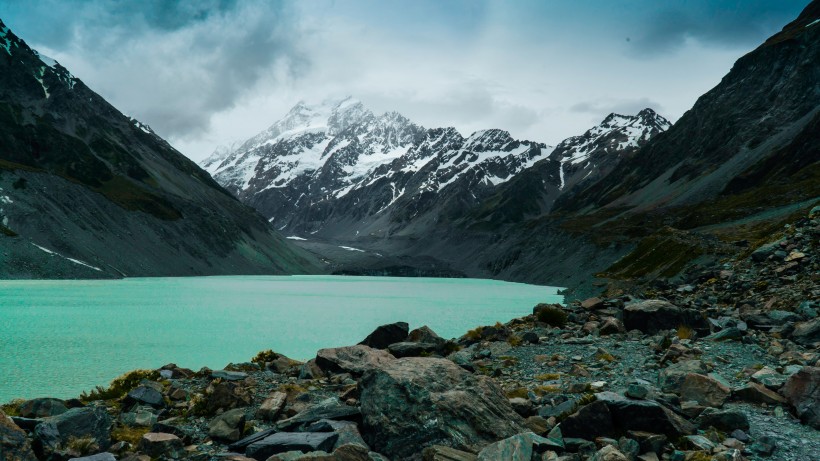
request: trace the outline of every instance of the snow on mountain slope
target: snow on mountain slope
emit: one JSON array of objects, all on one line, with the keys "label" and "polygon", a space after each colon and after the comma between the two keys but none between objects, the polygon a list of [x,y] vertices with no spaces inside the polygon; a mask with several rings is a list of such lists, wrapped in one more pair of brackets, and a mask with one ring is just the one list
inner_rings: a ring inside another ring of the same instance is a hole
[{"label": "snow on mountain slope", "polygon": [[496,188],[543,160],[560,161],[561,189],[566,174],[568,182],[577,183],[577,172],[618,161],[617,152],[627,152],[669,126],[667,121],[647,108],[636,116],[612,115],[583,135],[570,138],[555,147],[536,142],[515,140],[507,131],[496,129],[481,130],[466,138],[453,128],[424,129],[394,111],[378,116],[350,97],[311,105],[300,102],[281,119],[262,132],[235,147],[218,149],[200,164],[221,184],[245,202],[254,206],[282,230],[315,232],[332,223],[345,220],[368,221],[394,214],[390,219],[404,221],[429,212],[447,209],[453,214],[459,209],[476,205],[494,193]]}]

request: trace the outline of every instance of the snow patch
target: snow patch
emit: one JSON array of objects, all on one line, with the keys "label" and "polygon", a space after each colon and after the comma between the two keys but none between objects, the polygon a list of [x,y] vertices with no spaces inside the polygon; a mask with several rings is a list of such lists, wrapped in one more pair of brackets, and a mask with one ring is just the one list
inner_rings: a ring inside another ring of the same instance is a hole
[{"label": "snow patch", "polygon": [[341,248],[345,250],[352,251],[361,252],[365,252],[365,250],[360,249],[352,247],[344,246],[339,246],[339,248]]},{"label": "snow patch", "polygon": [[73,258],[67,257],[56,252],[43,247],[33,243],[30,244],[51,255],[57,256],[67,260],[73,263],[87,267],[97,271],[103,271],[99,268],[84,262]]},{"label": "snow patch", "polygon": [[815,25],[819,23],[820,23],[820,19],[818,19],[805,26],[805,28],[807,28]]},{"label": "snow patch", "polygon": [[286,239],[301,241],[306,241],[307,239],[301,237],[295,236],[287,236]]}]

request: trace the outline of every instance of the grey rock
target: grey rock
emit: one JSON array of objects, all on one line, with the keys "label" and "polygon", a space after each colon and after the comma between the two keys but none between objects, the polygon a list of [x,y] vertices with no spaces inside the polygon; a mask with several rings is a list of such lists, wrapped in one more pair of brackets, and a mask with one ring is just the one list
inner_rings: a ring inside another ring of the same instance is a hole
[{"label": "grey rock", "polygon": [[147,408],[151,407],[138,407],[133,408],[131,411],[121,413],[120,418],[120,422],[125,425],[133,427],[137,426],[148,427],[152,427],[157,421],[157,416]]},{"label": "grey rock", "polygon": [[791,335],[791,339],[797,343],[806,346],[810,346],[820,342],[820,318],[815,318],[808,321],[795,324],[795,328]]},{"label": "grey rock", "polygon": [[256,416],[257,418],[268,421],[274,421],[281,411],[286,402],[287,394],[283,392],[272,392],[262,403],[257,411]]},{"label": "grey rock", "polygon": [[657,402],[650,400],[632,400],[618,394],[609,392],[596,393],[596,398],[606,404],[612,416],[613,425],[617,431],[646,431],[665,434],[670,437],[692,434],[696,431],[692,424]]},{"label": "grey rock", "polygon": [[340,421],[323,419],[314,423],[307,427],[306,432],[335,432],[339,437],[334,448],[338,448],[344,445],[358,445],[369,449],[369,447],[362,437],[359,431],[356,423],[349,421]]},{"label": "grey rock", "polygon": [[688,360],[678,362],[671,365],[660,372],[658,380],[658,385],[663,392],[671,392],[676,393],[680,392],[680,388],[688,374],[693,373],[706,374],[708,371],[704,364],[699,360]]},{"label": "grey rock", "polygon": [[244,372],[239,371],[218,370],[211,372],[211,378],[216,379],[221,379],[227,381],[241,381],[247,378],[248,374]]},{"label": "grey rock", "polygon": [[385,349],[391,344],[401,342],[407,338],[409,330],[409,325],[405,322],[397,322],[390,324],[382,325],[378,327],[363,340],[360,344],[376,349]]},{"label": "grey rock", "polygon": [[721,407],[727,399],[731,393],[731,389],[718,380],[712,377],[695,373],[688,373],[680,387],[680,395],[682,400],[686,400],[695,401],[702,405],[713,407]]},{"label": "grey rock", "polygon": [[14,422],[0,410],[0,459],[7,461],[36,461],[36,457],[31,447],[24,431],[14,424]]},{"label": "grey rock", "polygon": [[560,423],[560,430],[564,437],[592,440],[600,436],[609,436],[614,435],[615,429],[611,413],[606,403],[601,401],[596,401],[582,407],[575,413],[569,416]]},{"label": "grey rock", "polygon": [[19,416],[26,418],[40,418],[54,416],[64,413],[69,410],[68,408],[63,400],[52,398],[36,398],[24,402],[18,407]]},{"label": "grey rock", "polygon": [[180,458],[184,451],[183,441],[174,434],[150,432],[142,436],[138,446],[139,451],[153,458],[165,457],[172,458]]},{"label": "grey rock", "polygon": [[705,430],[710,427],[714,427],[727,433],[734,431],[739,429],[745,431],[749,430],[749,422],[746,414],[738,410],[720,410],[713,408],[706,408],[695,420],[695,424],[700,428]]},{"label": "grey rock", "polygon": [[258,461],[264,461],[274,454],[283,453],[290,451],[300,451],[304,453],[318,451],[331,452],[338,438],[338,434],[321,432],[309,433],[280,432],[268,436],[247,446],[245,454],[249,457],[256,459]]},{"label": "grey rock", "polygon": [[162,394],[151,386],[141,385],[130,391],[128,393],[126,397],[126,405],[141,404],[149,405],[153,407],[160,407],[164,406],[164,402]]},{"label": "grey rock", "polygon": [[111,453],[107,452],[103,452],[89,456],[74,458],[70,458],[69,461],[117,461],[115,456]]},{"label": "grey rock", "polygon": [[349,373],[354,376],[360,376],[367,371],[384,365],[396,359],[395,357],[383,350],[375,349],[362,345],[352,346],[337,348],[322,349],[318,351],[315,360],[316,365],[325,372],[338,373]]},{"label": "grey rock", "polygon": [[781,391],[785,397],[803,423],[820,430],[820,367],[810,367],[806,366],[792,376],[791,375]]},{"label": "grey rock", "polygon": [[110,430],[112,423],[110,416],[104,407],[72,408],[66,412],[56,416],[43,419],[41,423],[35,428],[35,443],[39,442],[41,446],[53,448],[56,442],[60,447],[65,444],[71,437],[80,438],[88,437],[93,438],[98,447],[103,450],[107,449],[110,445]]},{"label": "grey rock", "polygon": [[285,419],[277,423],[277,427],[281,430],[293,430],[306,427],[313,423],[323,419],[340,420],[360,420],[361,412],[358,407],[347,405],[335,397],[331,397],[310,406],[298,414],[290,418]]},{"label": "grey rock", "polygon": [[471,453],[454,449],[450,447],[439,445],[434,445],[424,449],[422,452],[422,461],[477,461],[477,456]]},{"label": "grey rock", "polygon": [[237,408],[225,412],[213,418],[209,425],[208,435],[212,438],[225,441],[235,442],[240,440],[244,431],[245,419],[245,408]]},{"label": "grey rock", "polygon": [[387,350],[396,358],[411,357],[416,357],[437,352],[440,348],[440,344],[421,342],[406,342],[400,342],[394,343],[388,346]]},{"label": "grey rock", "polygon": [[270,428],[247,436],[244,438],[229,445],[228,447],[230,451],[237,452],[244,452],[247,446],[253,443],[261,440],[277,432],[277,429],[273,428]]},{"label": "grey rock", "polygon": [[515,461],[531,461],[534,452],[533,447],[535,439],[544,439],[530,432],[529,432],[516,435],[491,444],[482,449],[478,455],[478,461],[494,461],[498,460]]},{"label": "grey rock", "polygon": [[471,375],[449,360],[432,358],[405,358],[392,361],[381,367],[373,369],[364,374],[359,384],[361,391],[361,409],[363,417],[363,434],[376,451],[395,458],[407,457],[417,452],[419,447],[436,444],[448,445],[458,449],[489,443],[524,432],[524,421],[512,408],[498,385],[487,377]]},{"label": "grey rock", "polygon": [[623,325],[628,330],[638,330],[649,334],[653,334],[663,330],[673,329],[683,325],[700,328],[704,327],[706,322],[695,313],[685,310],[666,301],[658,300],[647,300],[627,305],[623,311]]}]

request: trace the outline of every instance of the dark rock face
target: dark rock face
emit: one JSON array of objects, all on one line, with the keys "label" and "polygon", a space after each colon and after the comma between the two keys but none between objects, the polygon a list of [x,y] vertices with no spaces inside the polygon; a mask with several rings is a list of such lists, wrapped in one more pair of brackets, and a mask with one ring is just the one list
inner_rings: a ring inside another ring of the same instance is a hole
[{"label": "dark rock face", "polygon": [[604,392],[596,394],[597,399],[607,405],[612,416],[613,423],[616,430],[624,431],[629,430],[661,433],[671,437],[693,434],[696,430],[693,425],[657,402],[649,400],[632,400],[618,394],[610,392]]},{"label": "dark rock face", "polygon": [[790,377],[783,388],[782,392],[788,401],[794,408],[797,415],[805,424],[810,425],[816,429],[820,430],[820,367],[803,367],[802,369]]},{"label": "dark rock face", "polygon": [[0,410],[0,460],[5,461],[35,461],[37,458],[32,450],[25,433],[13,423],[13,421]]},{"label": "dark rock face", "polygon": [[407,338],[409,330],[409,325],[405,322],[396,322],[396,323],[379,326],[359,344],[378,349],[385,349],[391,344],[403,341]]},{"label": "dark rock face", "polygon": [[577,438],[592,440],[600,436],[610,436],[614,434],[614,429],[612,416],[606,403],[602,401],[596,401],[582,407],[575,413],[571,415],[561,422],[560,428],[564,437]]},{"label": "dark rock face", "polygon": [[21,417],[30,418],[39,418],[59,415],[66,412],[68,408],[63,400],[52,398],[37,398],[25,402],[20,406],[19,411]]},{"label": "dark rock face", "polygon": [[83,408],[74,408],[57,416],[45,418],[36,427],[34,431],[35,449],[39,452],[47,453],[52,452],[63,447],[70,438],[92,438],[101,451],[107,449],[110,445],[110,433],[112,421],[108,413],[104,407],[87,407]]},{"label": "dark rock face", "polygon": [[[233,199],[207,174],[142,123],[123,115],[61,65],[45,61],[22,40],[0,23],[0,40],[8,44],[8,58],[0,61],[0,185],[15,205],[3,207],[3,228],[14,231],[0,239],[0,248],[9,257],[0,269],[0,276],[32,278],[118,278],[124,276],[153,276],[226,274],[272,274],[304,271],[315,266],[312,258],[282,239],[259,214]],[[29,241],[63,255],[50,257]],[[72,262],[68,257],[85,262],[88,266]]]},{"label": "dark rock face", "polygon": [[281,432],[269,436],[248,446],[246,450],[246,455],[259,461],[265,461],[271,456],[275,454],[291,451],[301,451],[304,453],[315,451],[320,451],[331,452],[339,436],[334,433],[324,433],[320,432],[312,433],[295,433]]},{"label": "dark rock face", "polygon": [[705,429],[710,427],[714,427],[725,432],[730,433],[738,429],[745,431],[749,431],[749,422],[747,417],[742,411],[734,410],[720,410],[712,408],[707,408],[696,418],[695,422],[699,428]]},{"label": "dark rock face", "polygon": [[391,457],[407,457],[415,453],[418,447],[436,444],[450,445],[459,450],[471,445],[481,445],[525,431],[523,419],[512,409],[507,399],[495,383],[488,378],[469,374],[449,360],[428,358],[405,358],[392,361],[379,368],[375,368],[364,374],[360,383],[364,436],[374,449]]}]

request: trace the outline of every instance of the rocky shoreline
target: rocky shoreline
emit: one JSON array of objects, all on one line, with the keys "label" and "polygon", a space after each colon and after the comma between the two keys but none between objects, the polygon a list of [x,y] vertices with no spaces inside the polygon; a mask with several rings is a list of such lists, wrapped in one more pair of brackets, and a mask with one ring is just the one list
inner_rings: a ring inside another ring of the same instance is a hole
[{"label": "rocky shoreline", "polygon": [[820,209],[787,227],[778,240],[750,249],[738,259],[707,267],[693,266],[674,282],[662,280],[625,290],[611,285],[604,296],[558,305],[537,305],[530,316],[476,329],[455,340],[442,339],[426,326],[410,331],[405,322],[381,326],[358,345],[319,350],[315,358],[303,364],[271,351],[262,351],[249,362],[195,371],[169,364],[158,370],[138,370],[71,401],[46,398],[11,402],[0,407],[0,460],[62,461],[70,459],[144,461],[174,459],[244,461],[347,460],[410,460],[441,461],[492,460],[632,461],[771,460],[820,459],[820,332],[817,242],[820,235]]}]

